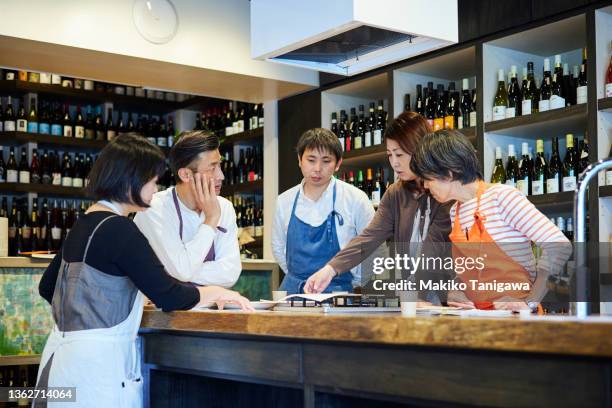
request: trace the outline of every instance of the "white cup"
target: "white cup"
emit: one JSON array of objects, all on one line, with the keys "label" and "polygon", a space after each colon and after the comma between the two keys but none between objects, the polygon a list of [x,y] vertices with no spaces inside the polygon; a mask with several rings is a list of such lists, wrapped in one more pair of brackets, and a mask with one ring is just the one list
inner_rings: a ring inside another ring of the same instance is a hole
[{"label": "white cup", "polygon": [[417,302],[415,301],[404,301],[400,302],[401,315],[404,317],[416,317],[417,306]]},{"label": "white cup", "polygon": [[273,301],[277,301],[287,296],[287,291],[272,291],[272,293]]}]

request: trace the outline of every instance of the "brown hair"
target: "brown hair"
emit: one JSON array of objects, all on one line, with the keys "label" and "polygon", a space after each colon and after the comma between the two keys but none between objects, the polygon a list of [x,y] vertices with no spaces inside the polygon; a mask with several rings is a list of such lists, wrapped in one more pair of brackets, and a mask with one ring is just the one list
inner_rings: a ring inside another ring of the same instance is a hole
[{"label": "brown hair", "polygon": [[[411,111],[407,111],[402,113],[387,126],[384,137],[393,140],[399,144],[402,150],[411,156],[415,154],[419,142],[428,134],[433,131],[426,118],[419,114]],[[401,182],[404,187],[413,192],[422,192],[424,189],[421,179],[414,181]]]}]

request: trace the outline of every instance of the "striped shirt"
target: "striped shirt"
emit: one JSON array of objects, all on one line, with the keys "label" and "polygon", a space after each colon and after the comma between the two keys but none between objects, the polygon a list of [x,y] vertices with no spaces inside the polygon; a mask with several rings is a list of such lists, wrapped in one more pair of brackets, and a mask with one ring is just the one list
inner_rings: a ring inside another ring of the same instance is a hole
[{"label": "striped shirt", "polygon": [[[539,273],[558,273],[569,257],[572,249],[563,233],[524,196],[515,187],[499,184],[494,184],[481,195],[480,212],[485,218],[484,224],[487,231],[494,241],[499,244],[504,243],[500,247],[506,254],[524,267],[529,273],[533,282]],[[474,215],[478,199],[474,198],[460,205],[459,220],[462,231],[469,231],[474,223]],[[536,261],[532,247],[532,242],[542,250],[542,256]],[[455,202],[450,211],[451,221],[454,225],[457,204]]]}]

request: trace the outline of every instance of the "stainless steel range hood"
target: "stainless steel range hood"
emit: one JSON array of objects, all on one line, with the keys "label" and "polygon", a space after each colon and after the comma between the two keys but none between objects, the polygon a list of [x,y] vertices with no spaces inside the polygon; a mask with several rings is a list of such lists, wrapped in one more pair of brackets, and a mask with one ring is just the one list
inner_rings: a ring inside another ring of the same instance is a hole
[{"label": "stainless steel range hood", "polygon": [[449,45],[458,42],[457,0],[307,0],[251,0],[251,53],[253,58],[308,68],[343,75],[352,75]]}]

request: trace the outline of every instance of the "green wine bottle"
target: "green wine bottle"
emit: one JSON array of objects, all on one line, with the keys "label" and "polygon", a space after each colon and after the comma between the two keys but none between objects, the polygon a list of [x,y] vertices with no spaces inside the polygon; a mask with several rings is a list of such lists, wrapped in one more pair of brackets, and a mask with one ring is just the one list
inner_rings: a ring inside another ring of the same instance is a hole
[{"label": "green wine bottle", "polygon": [[497,183],[502,184],[506,183],[506,173],[503,165],[501,147],[495,147],[495,163],[491,179],[491,183]]}]

